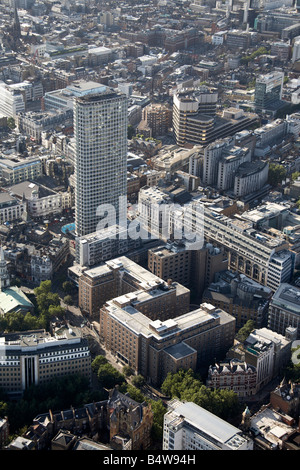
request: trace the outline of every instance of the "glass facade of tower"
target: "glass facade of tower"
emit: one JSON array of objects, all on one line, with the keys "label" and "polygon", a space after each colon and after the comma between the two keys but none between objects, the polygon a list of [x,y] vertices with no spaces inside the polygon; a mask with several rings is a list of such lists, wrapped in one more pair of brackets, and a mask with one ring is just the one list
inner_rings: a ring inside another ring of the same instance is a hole
[{"label": "glass facade of tower", "polygon": [[268,110],[273,108],[279,101],[281,99],[283,82],[283,73],[278,73],[259,77],[256,82],[255,91],[255,104],[256,108],[260,110],[264,109]]},{"label": "glass facade of tower", "polygon": [[97,214],[97,210],[101,205],[110,204],[114,206],[118,218],[120,197],[127,195],[127,112],[128,107],[126,95],[115,92],[105,87],[102,93],[84,96],[76,99],[74,105],[75,162],[75,215],[76,235],[81,236],[95,232],[100,218]]}]

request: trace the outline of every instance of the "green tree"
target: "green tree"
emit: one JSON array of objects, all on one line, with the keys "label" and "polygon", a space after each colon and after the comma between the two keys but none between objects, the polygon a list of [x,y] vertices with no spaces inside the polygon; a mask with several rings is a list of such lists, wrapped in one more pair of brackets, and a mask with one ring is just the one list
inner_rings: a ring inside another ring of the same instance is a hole
[{"label": "green tree", "polygon": [[238,415],[241,411],[237,394],[231,390],[211,390],[201,383],[200,377],[191,370],[186,371],[181,370],[173,374],[169,373],[162,385],[161,390],[171,398],[177,398],[184,401],[189,401],[195,403],[216,415],[225,419],[233,418]]},{"label": "green tree", "polygon": [[63,300],[64,300],[64,303],[68,305],[72,305],[73,301],[73,300],[71,295],[66,295]]},{"label": "green tree", "polygon": [[0,402],[0,417],[3,418],[8,415],[8,411],[9,407],[7,402],[1,401]]},{"label": "green tree", "polygon": [[65,309],[59,305],[50,305],[48,311],[50,318],[54,318],[55,317],[59,318],[63,318],[63,317],[65,313]]},{"label": "green tree", "polygon": [[62,287],[65,293],[70,294],[72,292],[73,288],[73,284],[69,281],[65,281],[64,283],[63,281]]},{"label": "green tree", "polygon": [[297,172],[292,173],[291,178],[293,182],[300,176],[300,172],[297,171]]},{"label": "green tree", "polygon": [[269,184],[274,187],[275,187],[279,184],[285,179],[286,175],[286,171],[284,167],[282,165],[278,164],[270,163],[269,167],[268,180]]},{"label": "green tree", "polygon": [[25,330],[34,330],[40,328],[40,326],[39,319],[35,316],[28,312],[24,317],[24,324]]},{"label": "green tree", "polygon": [[169,397],[176,397],[180,398],[184,392],[184,391],[188,389],[191,395],[197,391],[201,387],[202,383],[200,378],[196,375],[192,369],[187,370],[180,369],[176,374],[168,373],[166,378],[162,384],[161,389],[164,394]]},{"label": "green tree", "polygon": [[125,392],[128,393],[131,398],[136,401],[140,403],[145,402],[147,401],[146,397],[143,394],[139,389],[130,384],[128,384],[127,383]]},{"label": "green tree", "polygon": [[71,406],[78,407],[94,401],[103,400],[106,396],[100,391],[92,391],[89,386],[89,380],[79,374],[75,374],[63,377],[57,377],[47,384],[43,384],[33,385],[24,391],[23,398],[16,402],[9,402],[6,407],[5,403],[3,407],[10,424],[10,429],[12,433],[16,432],[20,435],[19,430],[26,425],[30,425],[35,416],[50,409],[52,410],[67,409]]},{"label": "green tree", "polygon": [[34,291],[39,315],[40,323],[45,329],[49,329],[49,322],[51,318],[56,316],[60,318],[64,316],[64,311],[60,305],[60,299],[57,293],[51,292],[52,284],[50,280],[42,281],[39,287],[35,288]]},{"label": "green tree", "polygon": [[124,383],[125,381],[125,376],[122,374],[109,363],[108,363],[99,367],[97,374],[99,385],[103,388],[107,389],[111,389],[115,387],[116,385],[120,385]]},{"label": "green tree", "polygon": [[97,373],[100,367],[103,365],[108,363],[108,361],[105,356],[101,355],[99,355],[92,361],[91,365],[92,371],[95,373]]},{"label": "green tree", "polygon": [[248,320],[242,328],[238,331],[236,335],[236,339],[240,342],[244,342],[252,331],[253,331],[255,325],[253,320]]},{"label": "green tree", "polygon": [[159,442],[159,444],[162,440],[163,434],[163,430],[164,416],[167,411],[167,409],[162,401],[163,400],[153,400],[151,399],[150,401],[153,414],[153,424],[151,432],[153,440]]},{"label": "green tree", "polygon": [[132,383],[135,387],[140,388],[145,384],[145,380],[143,376],[139,374],[139,375],[134,376],[132,379]]},{"label": "green tree", "polygon": [[123,374],[127,377],[129,377],[133,375],[133,371],[130,366],[126,365],[123,368]]},{"label": "green tree", "polygon": [[10,312],[5,315],[6,322],[7,320],[6,329],[9,331],[23,331],[24,319],[24,315],[20,312]]},{"label": "green tree", "polygon": [[16,126],[14,118],[10,117],[8,117],[7,121],[7,125],[10,129],[14,129]]}]

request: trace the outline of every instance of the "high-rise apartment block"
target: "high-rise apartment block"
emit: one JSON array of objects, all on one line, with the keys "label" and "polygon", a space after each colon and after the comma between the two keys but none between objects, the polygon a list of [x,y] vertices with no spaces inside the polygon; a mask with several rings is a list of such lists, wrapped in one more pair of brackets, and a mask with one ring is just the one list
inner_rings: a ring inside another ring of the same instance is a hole
[{"label": "high-rise apartment block", "polygon": [[172,109],[165,105],[152,103],[144,108],[142,111],[142,120],[138,127],[138,133],[147,133],[143,135],[149,134],[150,137],[155,137],[162,136],[167,134],[172,125]]},{"label": "high-rise apartment block", "polygon": [[241,164],[251,161],[251,151],[246,147],[242,148],[234,144],[234,139],[227,137],[229,138],[218,140],[205,147],[203,165],[203,183],[207,185],[212,185],[221,190],[227,190],[234,187],[234,181],[235,173]]},{"label": "high-rise apartment block", "polygon": [[211,132],[214,125],[214,117],[216,113],[216,106],[218,98],[218,93],[216,89],[206,87],[202,87],[198,90],[191,89],[179,91],[174,95],[173,114],[173,126],[177,144],[183,146],[188,140],[197,143],[201,143],[206,141],[206,133]]},{"label": "high-rise apartment block", "polygon": [[265,161],[254,161],[252,162],[246,162],[241,164],[235,174],[234,179],[234,195],[239,198],[244,197],[258,191],[264,187],[267,183],[268,179],[269,167],[269,163]]},{"label": "high-rise apartment block", "polygon": [[172,400],[168,405],[168,410],[164,417],[163,444],[163,450],[231,450],[253,450],[253,441],[249,438],[244,436],[241,430],[237,428],[196,404],[191,402],[181,402],[178,400]]},{"label": "high-rise apartment block", "polygon": [[[127,96],[103,86],[102,92],[82,96],[75,99],[74,104],[75,167],[75,223],[77,236],[82,236],[96,231],[99,220],[107,214],[102,210],[105,204],[113,206],[117,218],[112,222],[109,216],[115,217],[111,210],[107,218],[108,223],[114,223],[120,214],[126,212],[127,176],[126,168],[127,162]],[[120,197],[123,202],[119,207]],[[96,210],[102,206],[100,213]]]},{"label": "high-rise apartment block", "polygon": [[115,224],[99,232],[94,232],[78,238],[76,240],[76,263],[82,266],[89,267],[95,266],[117,256],[121,256],[129,252],[129,251],[141,248],[142,244],[141,238],[134,239],[128,236],[127,227],[123,227]]}]

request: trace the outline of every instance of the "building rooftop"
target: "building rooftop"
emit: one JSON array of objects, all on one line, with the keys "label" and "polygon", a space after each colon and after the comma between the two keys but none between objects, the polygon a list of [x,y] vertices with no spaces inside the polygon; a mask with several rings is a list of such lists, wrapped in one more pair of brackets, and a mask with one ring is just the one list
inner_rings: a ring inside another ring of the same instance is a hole
[{"label": "building rooftop", "polygon": [[31,199],[33,195],[33,194],[37,193],[38,194],[38,198],[41,198],[56,194],[54,191],[44,186],[28,181],[24,181],[22,182],[17,184],[10,187],[9,190],[12,195],[15,195],[19,197],[25,197],[25,199]]},{"label": "building rooftop", "polygon": [[241,435],[241,430],[237,428],[201,407],[192,402],[180,403],[178,405],[174,410],[174,414],[183,418],[187,422],[201,431],[209,435],[219,442],[229,445],[233,449],[245,444],[246,440]]},{"label": "building rooftop", "polygon": [[52,346],[64,346],[71,341],[71,342],[78,343],[81,338],[81,331],[76,328],[69,329],[64,327],[57,331],[54,336],[44,330],[35,330],[4,334],[3,336],[0,336],[0,346],[10,350],[25,348],[36,349],[45,349]]},{"label": "building rooftop", "polygon": [[25,168],[27,165],[34,164],[41,164],[41,161],[39,157],[33,157],[23,158],[17,155],[3,156],[3,154],[1,159],[0,157],[0,166],[5,167],[12,169],[17,169],[23,167]]},{"label": "building rooftop", "polygon": [[197,352],[196,350],[183,342],[176,344],[164,349],[165,353],[166,353],[171,356],[175,359],[178,360],[188,356]]},{"label": "building rooftop", "polygon": [[31,302],[19,287],[14,286],[3,290],[5,291],[0,291],[0,310],[5,314],[13,310],[20,308],[24,309],[28,308],[29,309],[33,308],[33,304]]},{"label": "building rooftop", "polygon": [[291,312],[295,314],[295,313],[300,315],[300,289],[291,285],[287,283],[283,283],[276,291],[273,296],[271,302],[272,305],[275,305]]},{"label": "building rooftop", "polygon": [[251,418],[251,430],[260,434],[272,444],[277,446],[281,442],[283,438],[287,436],[293,429],[292,427],[282,421],[282,417],[275,411],[269,408],[265,408],[265,409],[259,412]]},{"label": "building rooftop", "polygon": [[[206,323],[214,323],[218,324],[234,318],[220,309],[215,309],[215,307],[211,306],[211,313],[204,309],[206,304],[203,304],[200,308],[187,313],[172,319],[161,322],[160,320],[152,321],[138,310],[138,306],[131,302],[130,295],[126,294],[122,297],[124,301],[124,307],[120,301],[120,297],[109,301],[106,303],[106,307],[109,311],[111,316],[138,335],[142,334],[147,337],[154,336],[159,340],[169,336],[175,335],[180,331],[191,328],[197,325],[203,325]],[[133,297],[136,293],[131,294]]]}]

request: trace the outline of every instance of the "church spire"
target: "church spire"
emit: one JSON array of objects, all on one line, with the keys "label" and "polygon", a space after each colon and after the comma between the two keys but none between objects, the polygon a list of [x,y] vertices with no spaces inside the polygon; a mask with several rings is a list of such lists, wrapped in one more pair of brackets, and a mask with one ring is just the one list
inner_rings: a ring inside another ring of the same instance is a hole
[{"label": "church spire", "polygon": [[13,0],[13,5],[12,5],[14,10],[13,14],[12,33],[13,39],[16,46],[18,44],[21,37],[21,30],[19,18],[17,9],[16,2],[17,1]]}]

